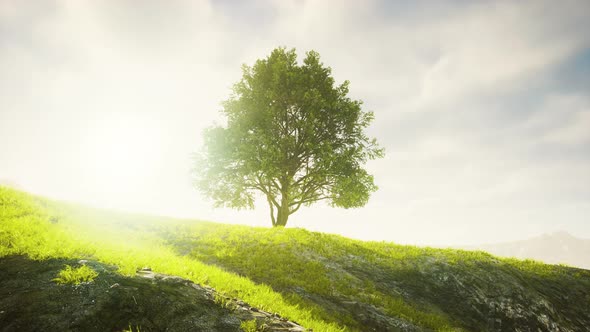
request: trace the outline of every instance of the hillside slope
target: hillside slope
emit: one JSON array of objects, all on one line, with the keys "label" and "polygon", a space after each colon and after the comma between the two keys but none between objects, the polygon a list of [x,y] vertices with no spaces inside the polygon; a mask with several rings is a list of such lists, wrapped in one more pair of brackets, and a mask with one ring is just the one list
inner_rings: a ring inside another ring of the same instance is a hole
[{"label": "hillside slope", "polygon": [[[23,256],[9,256],[0,259],[0,327],[2,331],[82,331],[86,332],[97,331],[202,331],[219,332],[242,331],[241,327],[258,321],[260,327],[265,326],[265,331],[300,332],[305,330],[301,326],[250,307],[245,303],[228,299],[223,304],[218,300],[219,295],[212,289],[199,286],[187,280],[154,273],[150,271],[142,270],[134,277],[126,277],[116,273],[112,267],[98,262],[57,259],[49,259],[41,261],[30,260]],[[85,282],[77,285],[59,284],[53,281],[53,277],[61,271],[64,265],[73,266],[86,266],[99,273],[93,282]]]},{"label": "hillside slope", "polygon": [[435,329],[446,325],[474,331],[561,330],[583,331],[590,323],[590,313],[586,304],[590,304],[590,271],[513,259],[502,259],[480,252],[423,248],[382,243],[356,241],[337,236],[309,232],[296,229],[270,230],[231,226],[192,225],[185,228],[178,228],[168,234],[169,244],[177,248],[178,252],[246,276],[257,282],[267,284],[299,303],[320,305],[327,313],[325,319],[336,318],[337,322],[362,330],[389,331],[398,328],[402,330],[419,330],[424,327]]},{"label": "hillside slope", "polygon": [[212,286],[221,294],[243,300],[263,310],[277,313],[316,331],[520,331],[583,331],[590,323],[590,271],[521,260],[500,258],[481,252],[401,246],[390,243],[356,241],[338,236],[295,229],[274,229],[239,226],[110,212],[36,197],[0,186],[0,256],[25,254],[34,259],[63,258],[90,258],[108,264],[118,265],[120,274],[133,275],[145,265],[157,272],[180,276],[196,283]]}]

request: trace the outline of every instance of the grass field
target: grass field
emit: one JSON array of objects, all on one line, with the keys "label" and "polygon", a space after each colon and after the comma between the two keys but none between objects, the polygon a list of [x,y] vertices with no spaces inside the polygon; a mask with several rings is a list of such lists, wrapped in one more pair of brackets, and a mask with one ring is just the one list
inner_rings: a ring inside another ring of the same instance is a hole
[{"label": "grass field", "polygon": [[[512,259],[502,259],[480,252],[401,246],[390,243],[357,241],[339,236],[287,228],[258,228],[112,212],[42,198],[0,186],[0,256],[24,254],[34,259],[59,258],[89,258],[117,266],[121,274],[134,275],[138,269],[148,266],[154,271],[178,276],[211,286],[228,296],[238,298],[264,310],[275,312],[315,331],[362,330],[367,321],[394,319],[422,328],[440,331],[474,330],[480,328],[477,318],[460,299],[471,289],[465,288],[449,289],[452,279],[471,280],[469,285],[484,293],[501,283],[518,290],[522,283],[543,291],[549,282],[555,288],[579,285],[583,289],[590,289],[590,275],[587,271]],[[366,319],[375,312],[379,318]]]}]

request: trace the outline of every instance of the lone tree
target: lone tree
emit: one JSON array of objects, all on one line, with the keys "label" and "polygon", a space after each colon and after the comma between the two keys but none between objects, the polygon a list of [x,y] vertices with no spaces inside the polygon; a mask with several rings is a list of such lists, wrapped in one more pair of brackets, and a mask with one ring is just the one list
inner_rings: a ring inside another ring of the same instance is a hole
[{"label": "lone tree", "polygon": [[368,160],[382,157],[384,153],[375,140],[370,138],[363,132],[373,119],[373,113],[361,111],[362,101],[347,98],[349,81],[336,86],[331,74],[331,68],[323,65],[316,51],[307,52],[302,65],[298,65],[295,49],[276,48],[266,59],[259,60],[251,67],[243,65],[243,78],[234,85],[231,97],[222,103],[223,107],[222,113],[227,116],[227,127],[215,126],[204,131],[204,151],[197,156],[196,185],[204,194],[215,201],[215,205],[236,208],[254,208],[255,192],[261,192],[268,202],[272,226],[285,226],[289,217],[303,206],[322,200],[327,200],[331,206],[351,208],[364,206],[368,201],[370,194],[377,189],[371,176],[362,167]]}]

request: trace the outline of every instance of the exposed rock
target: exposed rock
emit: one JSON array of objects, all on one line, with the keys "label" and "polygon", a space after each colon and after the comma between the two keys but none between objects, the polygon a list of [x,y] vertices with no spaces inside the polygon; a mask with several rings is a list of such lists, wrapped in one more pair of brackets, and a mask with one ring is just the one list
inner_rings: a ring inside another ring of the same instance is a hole
[{"label": "exposed rock", "polygon": [[423,331],[420,328],[400,318],[389,316],[382,311],[381,309],[369,304],[355,301],[343,301],[342,304],[348,311],[352,313],[354,318],[363,324],[364,331],[387,332],[393,332],[402,331],[406,332],[415,331]]},{"label": "exposed rock", "polygon": [[196,284],[189,280],[176,276],[171,276],[152,272],[151,269],[147,270],[144,268],[136,273],[140,277],[155,280],[174,282],[182,284],[193,288],[206,295],[209,299],[213,300],[218,296],[224,297],[225,307],[232,308],[233,312],[243,320],[248,320],[255,319],[265,326],[265,331],[286,331],[290,332],[311,331],[310,329],[306,329],[298,324],[283,318],[279,314],[267,312],[251,306],[247,303],[236,298],[232,298],[221,295],[216,292],[214,288],[209,287]]},{"label": "exposed rock", "polygon": [[274,314],[253,308],[243,301],[226,298],[226,305],[222,306],[214,299],[220,296],[213,288],[198,285],[181,278],[159,274],[145,269],[140,270],[137,277],[125,277],[116,273],[115,268],[92,261],[83,262],[99,273],[98,277],[92,282],[78,285],[59,285],[51,281],[66,264],[74,266],[82,264],[73,260],[60,260],[32,261],[20,255],[0,258],[0,331],[121,331],[130,327],[135,329],[139,327],[142,332],[155,331],[240,331],[240,322],[256,319],[259,325],[264,327],[266,331],[287,331],[298,332],[307,330],[296,323],[282,319]]}]

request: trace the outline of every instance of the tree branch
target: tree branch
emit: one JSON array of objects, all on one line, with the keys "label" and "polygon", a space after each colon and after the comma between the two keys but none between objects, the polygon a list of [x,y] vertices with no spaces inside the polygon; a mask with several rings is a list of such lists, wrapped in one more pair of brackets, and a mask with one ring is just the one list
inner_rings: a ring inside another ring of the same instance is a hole
[{"label": "tree branch", "polygon": [[[298,195],[301,199],[302,200],[312,199],[316,194],[316,190],[317,191],[323,187],[328,185],[331,183],[328,181],[324,181],[322,182],[313,184],[313,183],[304,188],[300,195]],[[293,201],[290,205],[291,206],[298,204],[297,201]]]},{"label": "tree branch", "polygon": [[267,199],[269,204],[270,210],[270,214],[273,227],[276,226],[276,219],[274,215],[274,211],[273,204],[269,195],[267,195]]},{"label": "tree branch", "polygon": [[258,173],[256,176],[258,181],[257,184],[256,189],[257,189],[261,191],[267,196],[267,200],[278,208],[279,208],[279,204],[278,203],[272,194],[270,182],[268,185],[268,189],[266,189],[266,187],[263,182],[262,179]]},{"label": "tree branch", "polygon": [[320,197],[307,199],[305,200],[301,200],[297,202],[294,203],[296,204],[289,204],[292,205],[296,205],[295,209],[289,210],[289,214],[292,214],[296,212],[303,204],[307,203],[314,202],[326,199],[332,198],[332,196],[322,196]]}]

